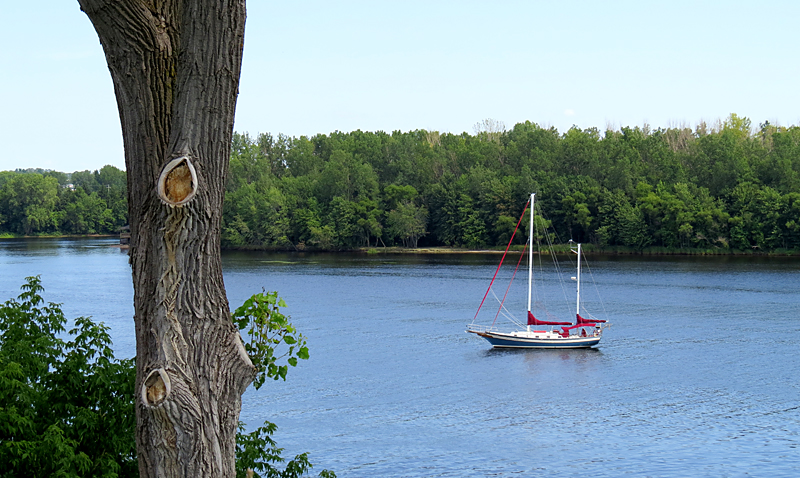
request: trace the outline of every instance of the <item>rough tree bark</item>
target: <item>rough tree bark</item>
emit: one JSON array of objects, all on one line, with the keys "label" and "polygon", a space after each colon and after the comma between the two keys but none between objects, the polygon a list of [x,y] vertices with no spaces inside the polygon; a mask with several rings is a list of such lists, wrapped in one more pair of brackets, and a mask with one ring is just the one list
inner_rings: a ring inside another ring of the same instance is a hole
[{"label": "rough tree bark", "polygon": [[242,395],[255,373],[231,318],[223,283],[219,247],[222,207],[243,48],[245,0],[77,0],[97,31],[112,77],[122,125],[128,181],[128,197],[131,232],[130,257],[133,278],[137,351],[137,444],[141,477],[211,477],[234,476],[235,439]]}]

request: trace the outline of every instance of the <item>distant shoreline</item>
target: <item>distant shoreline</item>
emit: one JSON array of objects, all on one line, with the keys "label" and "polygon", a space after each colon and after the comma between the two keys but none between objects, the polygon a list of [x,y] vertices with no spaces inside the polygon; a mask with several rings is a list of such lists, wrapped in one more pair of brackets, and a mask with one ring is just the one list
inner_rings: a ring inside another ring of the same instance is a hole
[{"label": "distant shoreline", "polygon": [[0,234],[0,240],[7,239],[32,239],[45,238],[49,239],[70,238],[118,238],[120,234],[70,234],[62,235],[64,234],[44,235],[22,235]]},{"label": "distant shoreline", "polygon": [[[364,247],[338,250],[309,247],[296,248],[257,246],[248,246],[228,247],[222,246],[221,251],[299,252],[314,253],[353,253],[376,254],[414,254],[427,255],[450,254],[502,254],[505,249],[495,248],[472,249],[446,246],[438,246],[411,248],[397,247]],[[617,246],[601,247],[590,244],[584,244],[584,252],[588,255],[666,256],[730,256],[779,257],[800,256],[800,251],[779,249],[772,251],[746,251],[715,249],[671,249],[659,247],[651,247],[639,250]],[[35,239],[44,238],[48,239],[73,238],[118,238],[119,234],[89,234],[87,235],[38,235],[34,236],[2,235],[0,239]],[[569,245],[564,244],[552,246],[556,253],[568,253]],[[516,254],[522,252],[522,246],[514,246],[507,252]],[[127,248],[129,245],[115,244],[110,247],[118,247]]]},{"label": "distant shoreline", "polygon": [[[277,248],[258,246],[248,246],[244,247],[223,247],[222,251],[248,251],[281,252],[334,253],[395,254],[414,254],[427,255],[450,254],[503,254],[505,249],[471,249],[445,246],[410,248],[396,247],[364,247],[353,249],[336,250],[312,248],[293,249],[284,247]],[[640,256],[742,256],[761,257],[800,256],[800,251],[792,250],[760,251],[715,250],[699,249],[688,249],[672,250],[665,248],[649,248],[637,250],[620,247],[607,247],[603,248],[589,244],[584,244],[584,252],[588,255],[617,255]],[[556,253],[569,253],[569,245],[563,245],[555,245],[553,248]],[[518,254],[522,252],[522,246],[514,246],[508,253]]]}]

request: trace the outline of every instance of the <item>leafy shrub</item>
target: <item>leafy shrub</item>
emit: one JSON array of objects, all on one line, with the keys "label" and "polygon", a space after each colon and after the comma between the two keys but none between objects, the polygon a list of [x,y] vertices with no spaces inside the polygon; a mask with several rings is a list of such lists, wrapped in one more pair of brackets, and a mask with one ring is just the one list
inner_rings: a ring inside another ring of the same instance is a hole
[{"label": "leafy shrub", "polygon": [[[233,314],[233,321],[246,338],[245,347],[257,371],[253,384],[257,390],[263,385],[268,377],[277,380],[281,378],[285,380],[289,365],[296,366],[298,359],[308,359],[309,355],[305,337],[297,331],[289,321],[289,317],[282,314],[279,308],[287,306],[276,292],[261,291],[245,301]],[[297,478],[307,473],[312,466],[306,453],[301,454],[286,463],[284,470],[279,470],[272,464],[285,462],[281,456],[282,450],[271,437],[278,427],[273,423],[265,421],[264,426],[258,428],[249,434],[245,434],[243,423],[239,422],[239,432],[237,436],[236,457],[237,478]],[[335,478],[336,474],[328,470],[324,470],[318,475],[323,478]],[[281,365],[277,362],[286,356],[286,364]],[[276,350],[281,350],[280,355],[276,355]]]},{"label": "leafy shrub", "polygon": [[[285,301],[278,297],[277,292],[261,292],[248,299],[233,314],[233,320],[239,329],[246,334],[245,348],[257,370],[257,374],[253,384],[256,389],[260,388],[268,376],[276,380],[282,377],[285,381],[289,365],[296,366],[298,358],[307,360],[309,356],[305,337],[296,330],[286,317],[280,311],[280,307],[286,307]],[[275,351],[284,343],[288,348],[282,355],[276,356]],[[286,356],[288,365],[278,365],[277,361]]]},{"label": "leafy shrub", "polygon": [[[67,321],[59,303],[44,304],[40,277],[27,277],[19,298],[9,300],[0,306],[0,478],[23,476],[45,476],[57,478],[86,477],[139,477],[135,446],[136,421],[134,404],[135,364],[133,359],[115,359],[107,326],[84,317],[77,318],[67,338],[63,338]],[[293,367],[298,358],[309,358],[305,340],[278,310],[286,305],[275,293],[255,294],[234,315],[240,330],[249,327],[250,341],[248,351],[260,371],[255,384],[259,388],[266,377],[285,378],[288,365],[277,365],[276,361],[284,356]],[[283,471],[272,465],[285,461],[271,436],[277,427],[268,421],[265,425],[246,435],[240,422],[236,448],[237,477],[297,478],[305,474],[313,467],[304,453],[287,462]],[[274,350],[282,343],[289,347],[288,351],[276,357]],[[335,478],[334,472],[323,470],[319,477]]]},{"label": "leafy shrub", "polygon": [[74,327],[64,339],[66,320],[59,304],[50,303],[45,305],[40,294],[43,290],[38,276],[27,278],[18,299],[5,302],[0,308],[0,476],[103,477],[138,477],[134,435],[136,423],[133,396],[135,372],[133,359],[116,360],[112,351],[108,328],[83,317],[76,319]]}]

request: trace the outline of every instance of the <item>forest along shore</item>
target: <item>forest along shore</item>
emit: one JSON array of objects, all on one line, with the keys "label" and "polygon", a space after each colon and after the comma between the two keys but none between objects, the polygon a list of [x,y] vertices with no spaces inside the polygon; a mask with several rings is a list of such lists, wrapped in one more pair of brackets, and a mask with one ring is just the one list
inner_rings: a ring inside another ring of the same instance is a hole
[{"label": "forest along shore", "polygon": [[[508,130],[476,129],[475,134],[454,134],[423,130],[404,132],[338,132],[298,137],[234,134],[221,228],[222,248],[250,250],[384,251],[438,252],[441,247],[455,248],[447,251],[505,249],[531,191],[550,216],[540,219],[557,231],[554,242],[565,243],[567,238],[593,247],[586,251],[621,254],[797,254],[800,250],[800,126],[754,125],[750,119],[732,114],[723,121],[689,127],[651,129],[648,125],[608,130],[573,128],[565,132],[530,122],[518,123]],[[64,173],[34,169],[0,172],[0,236],[19,235],[112,233],[127,223],[126,173],[108,165],[99,171]],[[513,245],[522,245],[525,236],[518,233]]]}]

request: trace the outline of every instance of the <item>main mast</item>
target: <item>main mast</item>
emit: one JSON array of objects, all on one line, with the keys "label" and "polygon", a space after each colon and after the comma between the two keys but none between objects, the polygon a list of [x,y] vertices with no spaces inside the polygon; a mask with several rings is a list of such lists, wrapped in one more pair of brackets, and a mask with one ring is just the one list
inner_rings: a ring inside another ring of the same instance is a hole
[{"label": "main mast", "polygon": [[[529,235],[528,242],[529,245],[528,250],[528,264],[529,268],[528,287],[528,301],[527,308],[528,312],[531,312],[532,294],[532,280],[533,258],[532,254],[534,230],[534,207],[535,193],[532,193],[530,199],[531,207]],[[527,329],[531,329],[529,325]]]},{"label": "main mast", "polygon": [[580,282],[581,268],[581,245],[579,242],[577,245],[577,254],[578,258],[577,263],[577,287],[576,310],[576,320],[580,313],[580,288],[581,280]]}]

